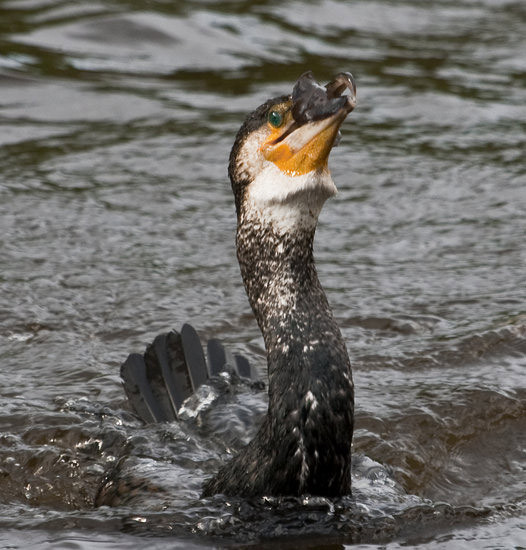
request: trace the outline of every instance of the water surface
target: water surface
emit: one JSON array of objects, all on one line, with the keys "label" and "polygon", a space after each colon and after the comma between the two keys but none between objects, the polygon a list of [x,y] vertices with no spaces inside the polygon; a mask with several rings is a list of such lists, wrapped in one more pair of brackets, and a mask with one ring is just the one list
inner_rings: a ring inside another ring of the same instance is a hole
[{"label": "water surface", "polygon": [[[268,542],[282,547],[386,543],[427,548],[522,548],[526,539],[526,249],[524,245],[526,200],[526,8],[521,0],[362,2],[189,1],[140,3],[115,0],[85,3],[14,0],[0,5],[0,402],[1,544],[13,547],[136,547],[137,540],[160,547],[207,547]],[[319,273],[347,342],[355,372],[356,412],[354,497],[332,501],[324,499],[200,500],[200,485],[226,457],[250,438],[266,405],[265,393],[235,380],[225,382],[215,407],[180,424],[144,427],[130,413],[118,378],[119,365],[130,351],[141,351],[157,334],[191,320],[203,338],[217,337],[249,358],[265,378],[264,346],[244,293],[234,252],[235,213],[226,171],[229,149],[245,115],[269,97],[286,92],[305,69],[324,82],[343,69],[352,71],[357,81],[359,104],[343,127],[343,140],[331,156],[331,169],[340,193],[323,210],[315,243]],[[130,473],[165,491],[139,494],[119,508],[93,508],[93,498],[106,471],[120,459]]]}]

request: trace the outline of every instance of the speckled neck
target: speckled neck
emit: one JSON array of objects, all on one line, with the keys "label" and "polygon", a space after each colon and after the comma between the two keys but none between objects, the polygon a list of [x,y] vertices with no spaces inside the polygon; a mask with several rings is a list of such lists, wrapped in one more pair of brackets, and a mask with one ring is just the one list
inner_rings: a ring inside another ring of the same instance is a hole
[{"label": "speckled neck", "polygon": [[290,448],[291,457],[301,457],[295,472],[289,472],[290,479],[296,479],[296,491],[320,494],[344,494],[350,490],[350,463],[353,422],[353,387],[350,363],[344,342],[316,273],[313,257],[314,226],[286,234],[278,233],[253,210],[240,213],[237,236],[237,252],[242,275],[250,302],[263,335],[268,356],[269,392],[268,433],[271,439],[268,443]]},{"label": "speckled neck", "polygon": [[297,227],[295,231],[283,234],[275,231],[270,223],[266,223],[258,210],[242,211],[238,221],[237,240],[237,254],[243,280],[249,300],[262,333],[269,356],[269,374],[271,382],[284,358],[290,355],[298,357],[309,351],[337,344],[342,352],[341,362],[348,364],[348,358],[340,331],[333,318],[329,304],[318,278],[313,257],[313,241],[316,228],[315,224]]},{"label": "speckled neck", "polygon": [[243,279],[248,297],[258,323],[262,332],[267,350],[284,349],[293,344],[292,340],[301,335],[301,339],[306,339],[309,325],[301,326],[307,319],[309,313],[323,313],[326,318],[332,318],[326,298],[318,279],[313,258],[313,243],[316,224],[285,234],[275,231],[271,224],[265,222],[256,210],[242,213],[239,219],[237,234],[237,253]]}]

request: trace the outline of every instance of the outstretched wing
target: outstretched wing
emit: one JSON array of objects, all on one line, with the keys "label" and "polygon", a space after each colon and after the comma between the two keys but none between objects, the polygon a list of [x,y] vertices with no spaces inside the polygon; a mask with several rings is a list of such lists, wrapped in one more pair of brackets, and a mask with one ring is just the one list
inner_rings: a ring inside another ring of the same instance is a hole
[{"label": "outstretched wing", "polygon": [[242,377],[252,378],[252,369],[247,359],[240,355],[232,356],[217,339],[210,339],[207,344],[208,368],[199,337],[192,325],[184,324],[180,332],[174,331],[157,336],[142,355],[136,353],[129,355],[121,367],[121,375],[129,402],[137,415],[146,423],[172,421],[178,419],[177,412],[185,400],[212,376],[217,376],[229,364]]}]

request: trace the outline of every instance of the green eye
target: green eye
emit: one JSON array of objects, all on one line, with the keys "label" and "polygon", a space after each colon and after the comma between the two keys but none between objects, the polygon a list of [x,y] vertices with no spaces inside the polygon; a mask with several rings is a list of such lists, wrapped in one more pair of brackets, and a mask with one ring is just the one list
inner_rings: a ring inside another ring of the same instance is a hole
[{"label": "green eye", "polygon": [[272,126],[276,128],[280,127],[283,123],[284,121],[284,117],[282,113],[278,111],[274,110],[271,110],[268,114],[268,121]]}]

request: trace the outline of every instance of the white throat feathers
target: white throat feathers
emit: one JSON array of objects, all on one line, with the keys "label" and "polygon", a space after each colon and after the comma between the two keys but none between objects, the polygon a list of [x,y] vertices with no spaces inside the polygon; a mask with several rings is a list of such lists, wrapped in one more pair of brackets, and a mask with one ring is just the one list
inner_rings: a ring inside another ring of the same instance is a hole
[{"label": "white throat feathers", "polygon": [[336,187],[327,168],[310,172],[306,174],[293,176],[284,174],[272,162],[266,162],[264,167],[249,185],[246,192],[244,209],[247,214],[257,214],[256,218],[271,226],[276,233],[282,235],[293,232],[315,229],[322,208],[326,200],[337,193]]}]

